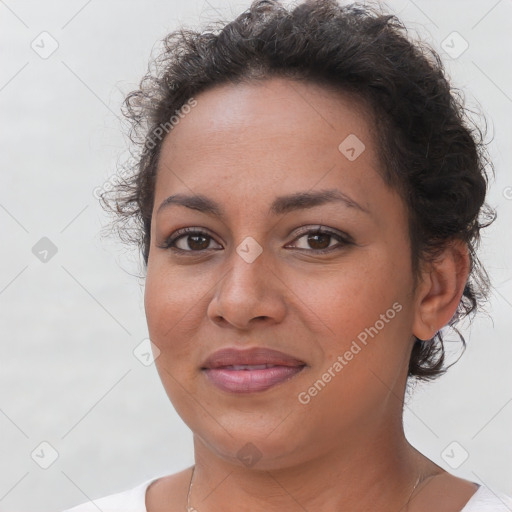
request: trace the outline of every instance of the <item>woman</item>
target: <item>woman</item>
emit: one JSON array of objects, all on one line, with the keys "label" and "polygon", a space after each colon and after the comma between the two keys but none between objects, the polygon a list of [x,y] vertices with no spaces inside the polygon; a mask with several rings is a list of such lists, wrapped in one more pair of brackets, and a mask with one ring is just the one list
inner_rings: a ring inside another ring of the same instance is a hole
[{"label": "woman", "polygon": [[446,472],[407,442],[401,421],[407,379],[431,380],[445,372],[441,329],[476,311],[489,283],[475,253],[481,227],[491,224],[495,213],[485,205],[487,156],[482,140],[470,126],[461,102],[451,91],[437,53],[407,39],[402,24],[394,17],[363,6],[340,6],[333,0],[307,1],[290,10],[272,0],[257,0],[247,11],[218,31],[170,33],[156,68],[126,100],[126,113],[142,146],[135,170],[104,203],[119,214],[120,232],[140,244],[146,268],[145,308],[157,369],[171,402],[194,435],[194,466],[174,475],[149,480],[134,488],[70,510],[197,511],[367,511],[511,511],[512,498]]}]

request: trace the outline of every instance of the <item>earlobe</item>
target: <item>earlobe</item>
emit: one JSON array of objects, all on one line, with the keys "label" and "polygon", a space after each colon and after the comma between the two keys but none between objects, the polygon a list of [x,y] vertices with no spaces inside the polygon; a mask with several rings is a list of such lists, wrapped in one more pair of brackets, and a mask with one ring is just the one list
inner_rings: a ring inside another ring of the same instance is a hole
[{"label": "earlobe", "polygon": [[428,267],[423,273],[421,282],[417,289],[413,330],[413,335],[422,340],[429,340],[442,328],[447,324],[453,316],[459,304],[469,274],[470,260],[467,246],[462,240],[455,240],[449,243],[444,250]]}]

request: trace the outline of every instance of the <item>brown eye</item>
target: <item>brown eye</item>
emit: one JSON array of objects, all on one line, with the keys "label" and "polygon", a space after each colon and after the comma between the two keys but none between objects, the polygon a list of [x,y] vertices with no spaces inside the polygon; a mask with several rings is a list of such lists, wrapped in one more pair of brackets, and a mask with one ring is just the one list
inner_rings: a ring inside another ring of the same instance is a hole
[{"label": "brown eye", "polygon": [[[342,248],[347,245],[353,243],[351,239],[348,235],[343,236],[340,234],[318,227],[315,229],[311,229],[305,232],[295,239],[294,243],[294,247],[302,251],[322,253]],[[333,241],[337,241],[338,243],[332,244]]]},{"label": "brown eye", "polygon": [[[211,238],[207,236],[201,235],[186,235],[179,238],[182,240],[176,240],[182,242],[184,239],[187,243],[188,248],[192,250],[202,250],[207,249],[210,243]],[[183,248],[178,246],[178,248],[184,249]]]},{"label": "brown eye", "polygon": [[202,231],[190,228],[184,228],[174,233],[165,241],[161,248],[169,249],[184,252],[199,252],[211,249],[210,244],[214,239],[206,233]]},{"label": "brown eye", "polygon": [[308,235],[307,241],[310,246],[314,249],[324,249],[329,247],[332,235],[324,234],[320,233],[318,234]]}]

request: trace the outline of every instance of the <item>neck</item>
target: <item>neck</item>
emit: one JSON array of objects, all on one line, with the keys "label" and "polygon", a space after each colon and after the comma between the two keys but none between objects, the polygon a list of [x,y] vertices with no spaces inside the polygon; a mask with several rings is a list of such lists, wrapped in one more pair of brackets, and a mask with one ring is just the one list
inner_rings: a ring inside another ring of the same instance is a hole
[{"label": "neck", "polygon": [[[243,503],[247,510],[264,510],[270,512],[286,510],[348,510],[360,512],[378,510],[382,512],[402,510],[407,511],[406,505],[416,484],[440,469],[408,443],[401,427],[394,425],[379,425],[370,433],[369,427],[339,436],[340,443],[313,458],[304,458],[296,463],[284,466],[281,461],[266,464],[269,469],[259,469],[256,463],[252,468],[218,457],[198,436],[194,435],[195,465],[193,490],[189,504],[202,512],[232,509],[227,504]],[[350,439],[350,443],[344,443],[344,439]]]}]

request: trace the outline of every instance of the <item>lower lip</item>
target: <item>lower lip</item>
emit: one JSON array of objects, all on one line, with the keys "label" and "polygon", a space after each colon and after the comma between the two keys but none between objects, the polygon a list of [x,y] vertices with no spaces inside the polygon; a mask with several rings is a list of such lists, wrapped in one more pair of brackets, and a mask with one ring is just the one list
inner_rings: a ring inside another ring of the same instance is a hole
[{"label": "lower lip", "polygon": [[211,368],[203,370],[212,383],[224,391],[238,393],[245,393],[263,391],[289,379],[300,372],[305,366],[275,366],[266,369],[248,370],[232,370],[225,368],[211,369]]}]

